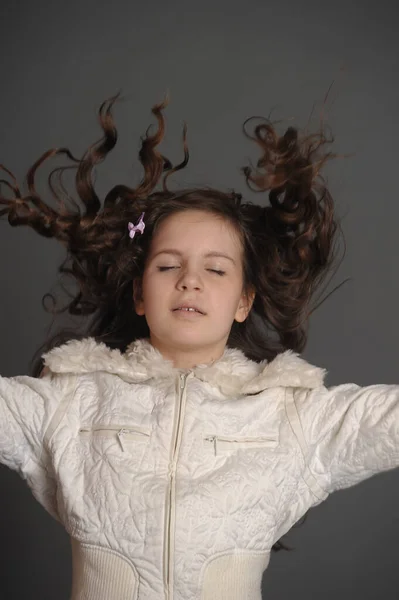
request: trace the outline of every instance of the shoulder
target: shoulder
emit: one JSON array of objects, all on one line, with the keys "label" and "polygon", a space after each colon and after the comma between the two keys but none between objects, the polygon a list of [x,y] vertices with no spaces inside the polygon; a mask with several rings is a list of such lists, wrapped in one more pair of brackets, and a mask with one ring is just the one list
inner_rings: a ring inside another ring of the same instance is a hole
[{"label": "shoulder", "polygon": [[294,388],[300,388],[306,390],[324,387],[324,381],[327,371],[308,362],[298,354],[290,350],[288,350],[277,355],[272,361],[263,363],[263,367],[258,375],[245,386],[245,393],[254,393],[275,387]]}]

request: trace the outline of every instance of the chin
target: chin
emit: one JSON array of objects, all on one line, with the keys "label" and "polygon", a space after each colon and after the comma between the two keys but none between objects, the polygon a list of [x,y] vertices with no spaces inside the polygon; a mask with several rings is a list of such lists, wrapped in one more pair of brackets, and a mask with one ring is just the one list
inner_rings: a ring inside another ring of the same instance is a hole
[{"label": "chin", "polygon": [[168,339],[168,343],[183,348],[190,349],[194,349],[218,343],[211,340],[202,339],[198,339],[198,334],[194,334],[192,335],[184,335],[173,337]]}]

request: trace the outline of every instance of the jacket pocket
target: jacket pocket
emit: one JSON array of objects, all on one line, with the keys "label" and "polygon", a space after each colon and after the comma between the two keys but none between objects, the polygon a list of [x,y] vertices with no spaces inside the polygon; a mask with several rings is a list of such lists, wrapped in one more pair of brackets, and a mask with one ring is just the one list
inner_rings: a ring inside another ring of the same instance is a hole
[{"label": "jacket pocket", "polygon": [[94,439],[111,438],[117,441],[122,452],[124,452],[130,447],[131,443],[147,441],[150,436],[150,430],[135,425],[133,426],[129,425],[129,426],[118,424],[100,425],[102,424],[89,427],[81,427],[79,430],[79,435],[83,437],[90,436]]},{"label": "jacket pocket", "polygon": [[239,436],[228,436],[213,434],[206,434],[203,438],[205,442],[213,445],[214,452],[215,456],[226,453],[232,452],[237,449],[255,449],[265,447],[272,448],[278,446],[278,436],[276,435],[249,437]]}]

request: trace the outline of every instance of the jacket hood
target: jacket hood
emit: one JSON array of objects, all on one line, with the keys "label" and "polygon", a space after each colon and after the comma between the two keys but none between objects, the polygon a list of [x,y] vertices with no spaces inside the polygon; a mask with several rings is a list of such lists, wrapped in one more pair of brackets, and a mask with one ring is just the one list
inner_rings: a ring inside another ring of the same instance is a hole
[{"label": "jacket hood", "polygon": [[[290,350],[277,355],[274,360],[257,363],[248,359],[241,350],[226,347],[223,355],[213,363],[198,365],[190,369],[197,378],[218,388],[224,395],[231,396],[239,394],[253,394],[275,386],[315,388],[323,384],[326,370],[312,365]],[[153,378],[162,379],[174,377],[180,370],[174,367],[172,361],[166,360],[160,352],[145,338],[136,340],[129,345],[123,354],[117,349],[111,349],[102,342],[97,342],[92,336],[81,340],[71,340],[43,355],[44,363],[53,373],[65,373],[84,374],[102,370],[117,375],[128,382],[139,383],[147,381]]]}]

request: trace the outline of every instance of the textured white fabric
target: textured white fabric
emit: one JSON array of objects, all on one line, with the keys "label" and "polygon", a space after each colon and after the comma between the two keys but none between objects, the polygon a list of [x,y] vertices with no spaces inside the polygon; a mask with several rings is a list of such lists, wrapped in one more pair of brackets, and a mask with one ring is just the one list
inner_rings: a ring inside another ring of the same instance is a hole
[{"label": "textured white fabric", "polygon": [[124,354],[89,339],[69,342],[44,356],[50,371],[42,380],[28,377],[0,378],[0,460],[25,478],[35,496],[71,535],[74,552],[73,600],[87,599],[110,600],[209,600],[260,600],[262,571],[267,566],[272,545],[298,521],[308,509],[324,500],[333,490],[351,486],[375,473],[399,466],[399,386],[378,385],[362,388],[352,383],[328,389],[323,385],[324,370],[311,365],[292,352],[281,353],[273,362],[256,364],[234,349],[227,349],[219,361],[184,372],[177,371],[147,340],[137,340]]},{"label": "textured white fabric", "polygon": [[135,567],[127,558],[112,550],[104,548],[79,543],[72,539],[72,558],[74,577],[71,600],[108,600],[115,597],[119,600],[137,600],[139,591],[139,578]]},{"label": "textured white fabric", "polygon": [[266,569],[269,563],[270,555],[262,552],[258,553],[253,552],[243,553],[236,552],[218,555],[213,557],[203,565],[203,573],[206,573],[206,578],[202,590],[201,600],[218,600],[245,599],[249,598],[254,600],[257,599],[261,600],[261,593],[260,584],[263,573]]}]

